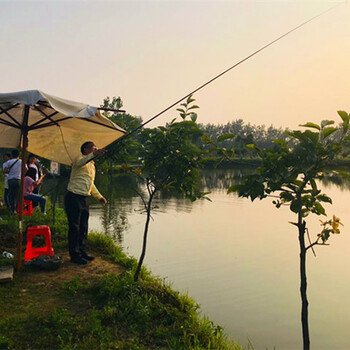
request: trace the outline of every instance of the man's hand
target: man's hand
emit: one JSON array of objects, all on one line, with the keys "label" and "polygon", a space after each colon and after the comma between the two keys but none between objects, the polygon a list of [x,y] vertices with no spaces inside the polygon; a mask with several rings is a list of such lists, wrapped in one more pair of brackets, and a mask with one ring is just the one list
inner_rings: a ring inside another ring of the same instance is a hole
[{"label": "man's hand", "polygon": [[100,156],[106,153],[108,151],[105,149],[97,149],[93,151],[94,156]]},{"label": "man's hand", "polygon": [[99,200],[102,205],[105,205],[107,202],[107,200],[103,197]]}]

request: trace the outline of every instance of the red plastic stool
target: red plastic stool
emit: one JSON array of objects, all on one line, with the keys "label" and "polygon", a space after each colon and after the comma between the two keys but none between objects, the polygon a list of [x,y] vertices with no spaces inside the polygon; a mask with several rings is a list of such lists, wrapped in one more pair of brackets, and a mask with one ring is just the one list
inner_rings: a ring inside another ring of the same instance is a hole
[{"label": "red plastic stool", "polygon": [[[23,215],[30,216],[32,216],[33,212],[33,205],[31,200],[28,200],[24,199],[23,206]],[[18,202],[17,212],[19,213],[19,204]]]},{"label": "red plastic stool", "polygon": [[[54,253],[51,242],[51,232],[49,226],[43,225],[41,226],[32,226],[28,227],[27,234],[27,245],[24,257],[24,260],[27,261],[37,257],[41,255],[53,255]],[[46,246],[42,247],[33,247],[32,244],[33,238],[39,235],[44,236]]]}]

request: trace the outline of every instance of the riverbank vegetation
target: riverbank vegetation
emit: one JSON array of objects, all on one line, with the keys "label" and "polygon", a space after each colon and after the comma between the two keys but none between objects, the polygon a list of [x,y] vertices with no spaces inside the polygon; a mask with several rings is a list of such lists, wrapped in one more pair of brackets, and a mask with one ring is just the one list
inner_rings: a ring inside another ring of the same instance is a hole
[{"label": "riverbank vegetation", "polygon": [[[136,259],[127,257],[114,243],[111,238],[101,234],[93,233],[89,235],[88,248],[97,258],[86,267],[76,266],[70,263],[66,251],[67,220],[63,211],[56,208],[56,225],[49,222],[52,218],[37,212],[31,217],[25,217],[25,225],[50,224],[55,253],[63,257],[63,265],[57,271],[47,271],[37,270],[29,266],[24,266],[21,271],[15,273],[13,282],[0,285],[0,349],[194,349],[242,349],[239,345],[226,337],[222,328],[200,314],[199,306],[193,299],[174,290],[163,280],[154,277],[143,267],[138,282],[134,282],[133,276],[137,265]],[[3,249],[15,254],[16,248],[17,231],[16,219],[6,208],[0,207],[0,244]],[[7,259],[1,256],[0,265],[15,264],[14,259]]]}]

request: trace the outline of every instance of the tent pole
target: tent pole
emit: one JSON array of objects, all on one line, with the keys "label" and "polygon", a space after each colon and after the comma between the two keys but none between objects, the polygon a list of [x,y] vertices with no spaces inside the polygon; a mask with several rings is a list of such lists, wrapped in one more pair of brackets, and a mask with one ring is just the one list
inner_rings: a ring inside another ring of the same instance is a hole
[{"label": "tent pole", "polygon": [[30,107],[27,105],[25,105],[23,123],[21,132],[22,134],[22,153],[21,176],[20,184],[19,199],[19,218],[18,216],[19,224],[18,244],[17,249],[17,271],[21,270],[22,260],[22,252],[23,230],[23,214],[24,192],[24,181],[26,169],[27,150],[28,144],[28,123],[29,111]]}]

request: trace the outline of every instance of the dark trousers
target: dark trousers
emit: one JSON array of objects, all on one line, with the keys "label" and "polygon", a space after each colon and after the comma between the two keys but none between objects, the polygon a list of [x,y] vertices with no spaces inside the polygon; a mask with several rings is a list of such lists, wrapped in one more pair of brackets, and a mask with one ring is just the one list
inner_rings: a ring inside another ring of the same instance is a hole
[{"label": "dark trousers", "polygon": [[[32,202],[33,208],[37,207],[39,205],[39,201],[32,200]],[[38,196],[39,192],[39,188],[37,187],[35,188],[34,189],[32,193],[34,194],[37,194]]]},{"label": "dark trousers", "polygon": [[8,182],[8,198],[11,210],[14,212],[17,210],[18,200],[20,185],[20,180],[18,179],[9,179]]},{"label": "dark trousers", "polygon": [[6,207],[10,208],[9,198],[8,193],[8,188],[5,188],[4,193],[4,200]]},{"label": "dark trousers", "polygon": [[68,237],[69,253],[72,258],[80,256],[82,251],[84,251],[84,247],[87,236],[88,230],[89,208],[87,200],[87,197],[79,195],[73,193],[68,191],[65,197],[65,208],[68,220],[69,229],[68,232]]}]

